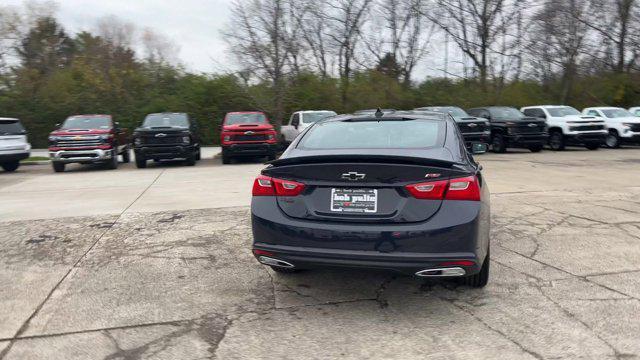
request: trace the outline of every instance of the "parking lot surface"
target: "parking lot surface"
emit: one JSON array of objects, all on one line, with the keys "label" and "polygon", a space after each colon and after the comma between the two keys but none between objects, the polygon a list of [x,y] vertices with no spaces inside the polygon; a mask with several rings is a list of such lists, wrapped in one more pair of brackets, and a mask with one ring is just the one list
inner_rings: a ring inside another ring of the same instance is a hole
[{"label": "parking lot surface", "polygon": [[591,151],[576,149],[563,152],[488,154],[478,156],[492,192],[492,271],[489,286],[478,291],[451,281],[428,281],[388,273],[347,270],[316,270],[287,275],[275,273],[257,263],[250,254],[251,234],[249,212],[251,183],[263,165],[256,161],[221,166],[220,159],[209,156],[192,168],[178,163],[154,164],[142,170],[129,163],[111,171],[88,166],[71,165],[68,172],[55,175],[47,165],[24,166],[15,174],[0,174],[0,359],[206,359],[328,358],[531,359],[632,359],[640,357],[640,148]]}]

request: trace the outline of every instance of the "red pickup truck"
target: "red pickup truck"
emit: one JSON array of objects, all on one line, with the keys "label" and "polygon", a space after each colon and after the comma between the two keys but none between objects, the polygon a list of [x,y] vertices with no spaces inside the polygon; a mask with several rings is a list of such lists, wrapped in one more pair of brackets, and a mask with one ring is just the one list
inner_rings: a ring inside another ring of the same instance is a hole
[{"label": "red pickup truck", "polygon": [[126,129],[120,128],[119,123],[113,121],[111,115],[75,115],[68,118],[55,130],[49,134],[49,153],[53,168],[55,172],[63,172],[66,164],[73,163],[87,164],[92,163],[105,163],[109,169],[116,169],[118,165],[118,155],[122,155],[124,163],[128,163],[130,159],[130,140]]},{"label": "red pickup truck", "polygon": [[269,123],[268,118],[265,113],[257,111],[250,111],[248,112],[231,112],[227,113],[223,121],[221,131],[222,158],[224,164],[229,164],[233,158],[247,156],[266,156],[270,160],[275,160],[278,147],[275,128]]}]

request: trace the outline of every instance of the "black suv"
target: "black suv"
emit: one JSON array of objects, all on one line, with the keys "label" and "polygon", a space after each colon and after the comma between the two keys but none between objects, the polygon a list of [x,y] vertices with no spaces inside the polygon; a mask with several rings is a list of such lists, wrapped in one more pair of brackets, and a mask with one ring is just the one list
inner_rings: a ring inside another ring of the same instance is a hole
[{"label": "black suv", "polygon": [[470,109],[467,112],[471,115],[486,119],[490,122],[491,130],[491,143],[493,151],[497,153],[505,153],[508,147],[517,148],[526,148],[533,152],[537,152],[541,151],[548,138],[548,134],[545,121],[532,117],[528,117],[515,108],[500,106],[493,106]]},{"label": "black suv", "polygon": [[187,165],[192,166],[201,158],[200,147],[200,141],[195,122],[191,121],[188,115],[184,113],[157,113],[147,115],[142,125],[135,130],[133,134],[133,139],[136,164],[137,168],[145,168],[148,160],[158,161],[172,159],[184,159]]},{"label": "black suv", "polygon": [[464,139],[465,146],[470,149],[473,143],[489,143],[490,135],[490,126],[487,120],[469,115],[461,108],[454,106],[430,106],[413,109],[414,111],[447,113],[451,115],[455,121]]}]

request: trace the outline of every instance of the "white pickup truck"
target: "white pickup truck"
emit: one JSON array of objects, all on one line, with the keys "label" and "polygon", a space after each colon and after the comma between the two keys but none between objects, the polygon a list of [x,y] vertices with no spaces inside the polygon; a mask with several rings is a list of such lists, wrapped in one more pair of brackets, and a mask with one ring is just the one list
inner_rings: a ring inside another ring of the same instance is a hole
[{"label": "white pickup truck", "polygon": [[298,111],[293,113],[290,118],[288,124],[282,124],[280,131],[280,139],[283,145],[286,146],[292,142],[305,128],[318,121],[329,117],[337,115],[336,112],[327,110],[307,110],[305,111]]},{"label": "white pickup truck", "polygon": [[592,107],[583,109],[583,114],[600,117],[604,119],[608,132],[605,143],[610,148],[618,148],[621,143],[631,143],[640,144],[640,117],[635,116],[630,112],[625,109],[616,107]]},{"label": "white pickup truck", "polygon": [[551,149],[557,151],[564,150],[566,145],[581,145],[590,150],[597,150],[603,143],[608,132],[606,128],[604,120],[600,117],[584,115],[574,108],[569,106],[559,105],[540,105],[520,108],[526,116],[540,118],[545,120],[547,125],[549,136],[549,145]]}]

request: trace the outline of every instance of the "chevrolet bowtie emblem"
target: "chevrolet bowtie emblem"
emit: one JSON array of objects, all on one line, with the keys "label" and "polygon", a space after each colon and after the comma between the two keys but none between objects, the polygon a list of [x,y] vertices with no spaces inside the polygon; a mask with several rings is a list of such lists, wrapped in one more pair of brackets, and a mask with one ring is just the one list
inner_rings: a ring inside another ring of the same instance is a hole
[{"label": "chevrolet bowtie emblem", "polygon": [[359,180],[361,180],[365,178],[366,174],[363,174],[355,172],[349,172],[347,173],[343,173],[341,176],[342,179],[354,181]]}]

